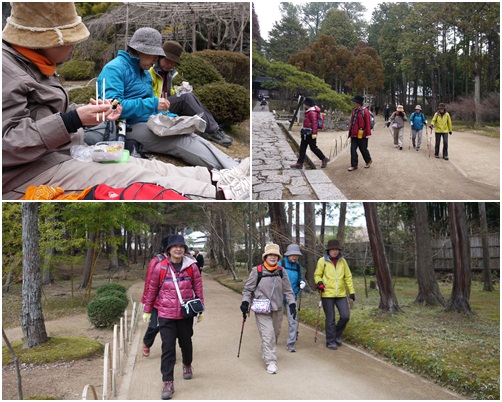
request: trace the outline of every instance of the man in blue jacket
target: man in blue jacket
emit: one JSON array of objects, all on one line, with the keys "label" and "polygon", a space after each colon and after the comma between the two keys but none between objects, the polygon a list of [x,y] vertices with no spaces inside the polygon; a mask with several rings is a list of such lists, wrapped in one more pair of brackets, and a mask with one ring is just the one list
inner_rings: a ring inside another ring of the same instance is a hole
[{"label": "man in blue jacket", "polygon": [[193,166],[204,166],[210,169],[230,169],[239,165],[236,161],[221,151],[209,142],[194,133],[182,135],[162,137],[156,135],[147,126],[148,117],[161,112],[168,112],[170,105],[168,99],[155,97],[152,88],[152,79],[148,70],[155,64],[159,56],[166,56],[162,47],[162,36],[156,29],[145,27],[137,30],[133,35],[127,46],[127,51],[119,50],[117,57],[105,65],[98,78],[99,94],[103,91],[103,81],[105,80],[105,94],[107,99],[118,99],[122,106],[121,118],[125,118],[128,127],[126,138],[138,141],[142,146],[143,151],[170,155],[181,159]]},{"label": "man in blue jacket", "polygon": [[[289,244],[285,253],[285,258],[280,261],[279,265],[284,268],[288,275],[295,298],[297,300],[299,291],[305,287],[305,283],[302,279],[302,268],[298,261],[299,258],[302,254],[300,248],[297,244]],[[294,317],[287,308],[288,326],[288,331],[287,348],[289,352],[296,352],[295,346],[298,330],[298,316]],[[284,297],[284,304],[287,305],[286,300]]]}]

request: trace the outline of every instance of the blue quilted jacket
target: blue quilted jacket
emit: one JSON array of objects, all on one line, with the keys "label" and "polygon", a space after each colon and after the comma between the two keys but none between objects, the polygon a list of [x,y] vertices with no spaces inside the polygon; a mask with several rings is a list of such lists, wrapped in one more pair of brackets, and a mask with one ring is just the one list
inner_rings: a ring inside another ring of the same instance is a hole
[{"label": "blue quilted jacket", "polygon": [[121,117],[127,120],[127,125],[132,125],[139,122],[147,122],[150,115],[158,114],[158,98],[155,98],[152,87],[152,79],[150,73],[140,68],[139,58],[133,57],[128,53],[122,50],[119,50],[117,57],[105,65],[98,78],[98,89],[101,99],[103,79],[106,79],[106,99],[117,99],[121,102],[123,111]]}]

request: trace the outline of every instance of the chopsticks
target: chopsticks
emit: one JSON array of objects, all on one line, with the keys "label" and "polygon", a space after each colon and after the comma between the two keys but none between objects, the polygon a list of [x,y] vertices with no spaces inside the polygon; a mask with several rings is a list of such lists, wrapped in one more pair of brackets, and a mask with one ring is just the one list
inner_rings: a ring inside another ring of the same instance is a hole
[{"label": "chopsticks", "polygon": [[[105,102],[106,84],[106,80],[104,77],[103,80],[102,97],[103,105]],[[98,82],[96,79],[96,101],[98,105],[99,103],[99,97]],[[105,113],[103,110],[102,115],[102,119],[104,123],[105,120]],[[99,121],[99,113],[97,113],[96,117],[96,121]]]}]

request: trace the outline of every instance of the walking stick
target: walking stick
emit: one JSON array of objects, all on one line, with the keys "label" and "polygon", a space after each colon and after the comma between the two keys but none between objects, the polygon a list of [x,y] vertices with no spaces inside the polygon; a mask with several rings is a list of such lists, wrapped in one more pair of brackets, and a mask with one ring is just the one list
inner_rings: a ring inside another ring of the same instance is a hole
[{"label": "walking stick", "polygon": [[411,149],[412,135],[412,131],[410,127],[410,137],[409,146],[409,150]]},{"label": "walking stick", "polygon": [[237,357],[239,358],[240,354],[240,352],[242,341],[243,336],[244,326],[247,316],[246,314],[243,314],[243,319],[241,331],[239,344]]},{"label": "walking stick", "polygon": [[320,319],[320,312],[322,304],[322,296],[320,291],[319,293],[320,297],[318,309],[317,321],[316,326],[315,337],[314,342],[318,341],[317,340],[318,331]]},{"label": "walking stick", "polygon": [[[297,318],[299,322],[299,315],[301,308],[302,293],[302,289],[299,290],[299,294],[298,311]],[[297,329],[296,336],[296,340],[298,340],[299,331]]]}]

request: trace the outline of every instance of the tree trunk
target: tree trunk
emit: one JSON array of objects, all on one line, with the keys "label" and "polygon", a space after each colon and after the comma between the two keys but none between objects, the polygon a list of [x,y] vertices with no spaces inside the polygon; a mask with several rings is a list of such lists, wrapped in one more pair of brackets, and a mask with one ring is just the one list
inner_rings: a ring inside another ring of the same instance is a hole
[{"label": "tree trunk", "polygon": [[442,295],[437,282],[433,265],[431,238],[428,225],[427,212],[427,207],[425,202],[415,202],[413,204],[414,212],[415,232],[416,254],[417,262],[416,271],[419,291],[414,303],[421,304],[426,306],[445,305],[445,301]]},{"label": "tree trunk", "polygon": [[338,226],[337,235],[337,239],[343,244],[344,240],[345,222],[346,218],[347,204],[346,202],[341,202],[340,205],[340,213]]},{"label": "tree trunk", "polygon": [[110,229],[111,242],[108,243],[109,247],[109,262],[108,271],[113,272],[118,272],[119,269],[119,265],[117,248],[116,244],[114,240],[115,234],[113,228],[111,231]]},{"label": "tree trunk", "polygon": [[385,252],[377,214],[377,204],[375,203],[363,202],[368,232],[375,270],[380,296],[380,302],[379,309],[392,313],[401,312],[392,284],[391,275]]},{"label": "tree trunk", "polygon": [[300,244],[300,203],[298,202],[296,203],[295,214],[295,234],[296,242],[299,246]]},{"label": "tree trunk", "polygon": [[23,264],[22,299],[22,304],[21,323],[23,335],[24,345],[30,348],[45,343],[48,339],[43,316],[41,298],[41,285],[38,230],[38,213],[39,203],[22,202],[22,230]]},{"label": "tree trunk", "polygon": [[327,203],[325,202],[322,203],[321,220],[320,236],[320,240],[321,246],[323,246],[325,242],[325,227],[326,217]]},{"label": "tree trunk", "polygon": [[89,244],[87,250],[84,270],[81,283],[79,288],[83,289],[87,288],[90,280],[92,267],[96,258],[95,256],[96,252],[95,243],[98,233],[92,232],[89,236]]},{"label": "tree trunk", "polygon": [[304,202],[304,225],[305,247],[306,254],[305,261],[306,263],[305,276],[311,288],[315,288],[314,273],[317,261],[316,250],[315,216],[315,204],[312,202]]},{"label": "tree trunk", "polygon": [[450,227],[454,264],[454,268],[453,285],[451,297],[447,302],[445,310],[468,314],[472,313],[469,301],[470,297],[471,279],[470,254],[470,247],[465,209],[464,203],[460,202],[455,203],[449,202],[448,206],[450,222]]},{"label": "tree trunk", "polygon": [[490,266],[490,255],[488,239],[488,230],[486,212],[486,207],[484,202],[479,202],[478,205],[482,240],[483,256],[483,278],[484,282],[483,291],[494,291]]},{"label": "tree trunk", "polygon": [[292,241],[290,233],[288,231],[287,216],[286,218],[285,206],[283,202],[269,202],[269,212],[271,221],[270,226],[270,234],[272,242],[278,244],[282,253],[284,253],[287,247]]}]

